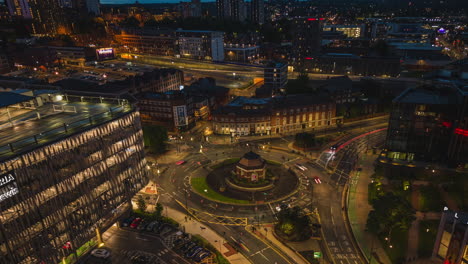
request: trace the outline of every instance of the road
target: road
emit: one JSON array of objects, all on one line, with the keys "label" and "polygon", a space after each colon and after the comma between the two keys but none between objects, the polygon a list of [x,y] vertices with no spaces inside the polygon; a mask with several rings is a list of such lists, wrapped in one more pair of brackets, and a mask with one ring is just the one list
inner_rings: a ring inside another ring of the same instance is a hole
[{"label": "road", "polygon": [[[350,129],[350,134],[340,142],[348,145],[337,151],[337,161],[331,164],[335,166],[334,171],[330,176],[319,169],[316,164],[305,158],[289,152],[279,151],[272,151],[261,148],[262,143],[286,148],[293,139],[292,136],[273,138],[264,137],[255,141],[243,141],[230,145],[217,145],[206,142],[199,143],[200,136],[185,136],[183,140],[171,142],[173,149],[177,149],[187,154],[183,159],[187,162],[183,165],[167,164],[158,163],[158,166],[166,166],[167,170],[152,180],[157,183],[160,194],[159,202],[183,211],[185,207],[192,208],[204,214],[204,223],[224,237],[232,245],[237,246],[239,251],[254,263],[265,263],[269,262],[286,263],[294,263],[290,258],[254,237],[244,230],[246,223],[252,224],[257,222],[270,223],[275,221],[274,209],[280,202],[268,204],[259,204],[255,206],[235,206],[209,201],[192,191],[190,185],[190,177],[199,173],[205,173],[205,168],[197,162],[213,162],[234,157],[240,157],[252,148],[267,160],[274,160],[293,167],[300,179],[299,191],[281,202],[299,206],[310,211],[317,207],[322,220],[323,234],[331,253],[331,257],[338,263],[347,263],[351,264],[364,263],[347,229],[347,219],[343,214],[342,197],[344,186],[348,179],[358,153],[364,148],[372,146],[379,137],[370,136],[361,138],[352,142],[348,142],[352,138],[361,134],[368,129],[372,130],[383,126],[381,118],[367,122],[368,127],[363,127],[361,123]],[[312,188],[307,181],[319,175],[323,183]],[[304,164],[309,170],[302,172],[294,168],[295,163]],[[224,219],[221,223],[218,216],[236,218],[240,224],[229,223],[230,219]]]},{"label": "road", "polygon": [[[182,148],[188,148],[192,149],[191,153],[184,158],[187,164],[180,166],[170,166],[156,181],[160,186],[159,190],[161,194],[160,202],[164,204],[180,210],[184,210],[179,203],[187,204],[189,208],[196,208],[212,214],[223,215],[234,217],[245,218],[250,222],[254,223],[257,213],[253,206],[249,207],[233,207],[229,205],[219,204],[207,201],[200,202],[203,198],[189,192],[189,196],[185,202],[185,196],[187,188],[186,180],[189,175],[203,169],[196,162],[203,160],[221,160],[233,157],[239,157],[246,153],[250,148],[245,145],[239,145],[235,147],[204,144],[203,153],[198,153],[199,143],[185,142]],[[227,242],[236,247],[245,256],[254,263],[267,263],[269,262],[281,264],[286,263],[293,263],[290,259],[256,238],[246,231],[244,225],[226,225],[210,223],[205,222],[205,224],[223,236]],[[264,205],[257,209],[261,214],[262,221],[269,222],[273,222],[273,213],[268,206]],[[285,154],[274,152],[267,152],[258,150],[265,159],[282,160]],[[290,162],[294,162],[291,158]]]},{"label": "road", "polygon": [[[324,238],[328,246],[331,257],[336,263],[345,264],[352,264],[367,263],[367,260],[363,257],[356,244],[349,228],[349,224],[345,211],[345,205],[344,201],[348,183],[350,179],[351,172],[355,169],[359,154],[371,147],[381,144],[385,138],[386,130],[381,131],[363,136],[340,143],[343,148],[338,147],[336,151],[325,150],[320,157],[327,157],[336,155],[337,162],[331,162],[324,164],[325,159],[318,159],[316,163],[309,163],[309,169],[313,172],[321,176],[326,184],[316,185],[314,192],[314,203],[319,211]],[[317,163],[325,166],[328,173],[318,166]]]},{"label": "road", "polygon": [[224,86],[232,89],[249,87],[251,81],[255,78],[259,77],[263,78],[263,69],[258,67],[250,67],[246,65],[222,64],[213,63],[208,61],[197,61],[193,60],[179,59],[172,57],[155,56],[136,54],[131,54],[128,58],[135,62],[161,67],[167,67],[176,68],[184,71],[185,74],[189,74],[194,76],[194,78],[211,77],[216,79],[218,85]]}]

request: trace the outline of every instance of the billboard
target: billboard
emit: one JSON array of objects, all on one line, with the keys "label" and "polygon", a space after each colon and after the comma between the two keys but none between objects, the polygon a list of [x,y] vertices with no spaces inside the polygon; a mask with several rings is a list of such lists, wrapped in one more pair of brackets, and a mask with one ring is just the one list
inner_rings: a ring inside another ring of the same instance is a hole
[{"label": "billboard", "polygon": [[187,109],[185,105],[181,106],[174,106],[173,109],[174,123],[176,127],[187,126],[188,124],[188,122]]},{"label": "billboard", "polygon": [[113,59],[114,57],[114,49],[112,48],[98,48],[100,49],[96,49],[96,56],[98,61],[102,60]]},{"label": "billboard", "polygon": [[16,183],[13,173],[13,171],[10,171],[10,172],[0,175],[0,202],[1,202],[19,193],[19,190]]}]

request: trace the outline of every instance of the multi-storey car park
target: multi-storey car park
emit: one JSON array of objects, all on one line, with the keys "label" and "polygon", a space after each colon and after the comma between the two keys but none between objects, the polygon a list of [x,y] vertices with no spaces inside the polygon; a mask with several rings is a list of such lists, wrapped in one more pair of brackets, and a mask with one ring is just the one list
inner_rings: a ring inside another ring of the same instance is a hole
[{"label": "multi-storey car park", "polygon": [[146,161],[144,157],[143,140],[139,113],[127,100],[60,95],[49,95],[50,102],[43,104],[45,100],[23,95],[14,95],[10,92],[1,92],[0,97],[0,200],[0,263],[58,263],[64,260],[68,263],[82,255],[89,249],[102,242],[100,234],[131,208],[130,200],[147,181]]}]

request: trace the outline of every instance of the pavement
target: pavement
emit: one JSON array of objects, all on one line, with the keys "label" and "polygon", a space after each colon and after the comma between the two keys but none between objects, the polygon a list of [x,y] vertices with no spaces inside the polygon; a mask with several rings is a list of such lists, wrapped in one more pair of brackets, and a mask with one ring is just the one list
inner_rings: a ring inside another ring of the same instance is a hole
[{"label": "pavement", "polygon": [[371,181],[371,176],[374,171],[374,166],[373,164],[378,155],[373,154],[363,155],[361,162],[361,172],[356,174],[353,180],[350,188],[348,205],[348,215],[353,234],[361,249],[368,259],[369,259],[372,254],[371,263],[391,264],[391,261],[377,239],[374,235],[366,231],[366,225],[368,213],[372,208],[367,201],[368,201],[368,186]]}]

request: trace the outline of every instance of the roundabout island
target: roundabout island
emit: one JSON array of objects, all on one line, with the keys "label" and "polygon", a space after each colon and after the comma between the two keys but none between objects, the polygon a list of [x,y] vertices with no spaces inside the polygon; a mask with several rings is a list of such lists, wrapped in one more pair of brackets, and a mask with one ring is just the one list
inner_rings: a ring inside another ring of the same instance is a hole
[{"label": "roundabout island", "polygon": [[194,192],[212,201],[230,204],[234,204],[253,205],[283,200],[294,194],[299,184],[299,180],[296,174],[292,170],[288,169],[278,162],[263,159],[259,154],[249,151],[240,158],[233,158],[220,161],[208,168],[204,174],[191,178],[191,184]]}]

